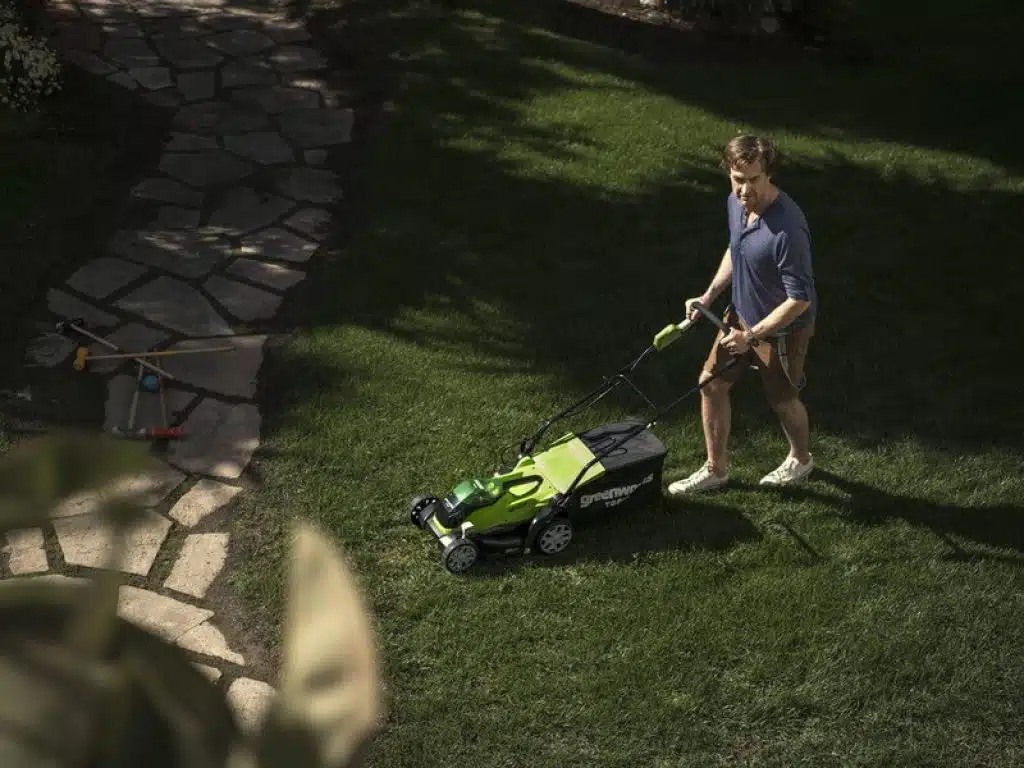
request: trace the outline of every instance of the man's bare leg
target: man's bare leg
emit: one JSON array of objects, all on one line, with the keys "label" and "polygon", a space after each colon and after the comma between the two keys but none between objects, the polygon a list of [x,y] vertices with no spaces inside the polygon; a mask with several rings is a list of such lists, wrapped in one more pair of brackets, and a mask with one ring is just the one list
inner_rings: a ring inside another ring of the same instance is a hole
[{"label": "man's bare leg", "polygon": [[[701,390],[701,412],[708,459],[711,471],[718,477],[724,477],[728,472],[727,446],[731,422],[730,383],[717,379],[705,385]],[[711,375],[703,371],[700,380],[703,384]]]},{"label": "man's bare leg", "polygon": [[689,476],[669,484],[668,493],[672,496],[680,496],[699,491],[723,487],[728,481],[728,465],[726,448],[730,429],[731,410],[730,393],[731,383],[718,379],[708,381],[710,374],[702,372],[699,380],[702,385],[701,391],[701,414],[708,461]]},{"label": "man's bare leg", "polygon": [[810,460],[809,443],[809,420],[806,408],[799,399],[793,399],[783,403],[775,405],[774,410],[780,421],[784,433],[790,445],[789,456],[796,458],[801,464],[805,464]]}]

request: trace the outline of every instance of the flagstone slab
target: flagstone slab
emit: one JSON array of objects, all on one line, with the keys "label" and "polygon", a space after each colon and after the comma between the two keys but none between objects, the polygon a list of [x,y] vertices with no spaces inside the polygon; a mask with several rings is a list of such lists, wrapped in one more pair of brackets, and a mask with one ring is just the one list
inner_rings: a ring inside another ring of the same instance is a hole
[{"label": "flagstone slab", "polygon": [[262,28],[262,18],[266,15],[256,13],[246,10],[236,8],[228,11],[209,14],[204,17],[204,23],[214,32],[222,32],[249,29]]},{"label": "flagstone slab", "polygon": [[209,620],[213,615],[213,611],[191,605],[183,601],[161,595],[155,592],[128,585],[122,585],[119,589],[118,615],[122,618],[159,635],[170,642],[175,642],[192,630]]},{"label": "flagstone slab", "polygon": [[218,511],[233,501],[242,489],[238,486],[231,485],[207,478],[202,478],[174,504],[169,513],[170,517],[183,525],[191,528],[201,523],[204,518]]},{"label": "flagstone slab", "polygon": [[191,15],[178,15],[173,17],[165,19],[150,21],[146,24],[147,29],[152,37],[157,40],[172,39],[190,39],[207,38],[216,31],[204,20]]},{"label": "flagstone slab", "polygon": [[342,193],[339,177],[334,172],[317,168],[302,167],[286,169],[278,174],[277,188],[283,194],[296,200],[320,203],[332,202],[342,198]]},{"label": "flagstone slab", "polygon": [[203,192],[189,187],[177,181],[167,178],[157,177],[144,180],[137,185],[132,191],[133,197],[193,207],[199,207],[203,199]]},{"label": "flagstone slab", "polygon": [[272,705],[276,692],[274,688],[267,683],[248,678],[238,678],[229,686],[227,694],[227,700],[239,719],[242,730],[250,734],[257,732]]},{"label": "flagstone slab", "polygon": [[128,21],[116,20],[104,24],[104,29],[108,36],[114,37],[135,38],[141,38],[145,36],[143,30],[137,23]]},{"label": "flagstone slab", "polygon": [[223,56],[203,43],[190,37],[170,36],[155,40],[155,45],[163,59],[179,70],[206,68],[212,67],[223,61]]},{"label": "flagstone slab", "polygon": [[189,436],[189,440],[173,442],[169,448],[167,458],[170,463],[184,471],[221,479],[237,480],[247,467],[259,445],[261,417],[256,405],[247,404],[233,404],[211,398],[204,398],[190,414],[184,425],[184,429]]},{"label": "flagstone slab", "polygon": [[242,255],[256,259],[266,259],[299,263],[307,262],[320,245],[277,226],[259,231],[242,239],[240,251]]},{"label": "flagstone slab", "polygon": [[216,138],[208,136],[178,132],[174,132],[171,139],[165,146],[165,150],[173,152],[186,152],[218,148]]},{"label": "flagstone slab", "polygon": [[249,187],[233,187],[225,196],[220,205],[211,217],[209,226],[227,231],[233,234],[240,235],[265,227],[277,221],[297,205],[294,201],[274,195],[259,193]]},{"label": "flagstone slab", "polygon": [[155,226],[166,229],[194,229],[199,225],[200,217],[200,211],[196,209],[183,208],[176,206],[162,206],[158,211],[157,218],[155,222]]},{"label": "flagstone slab", "polygon": [[143,286],[117,302],[117,306],[127,312],[136,314],[157,325],[188,336],[223,335],[233,333],[230,324],[222,318],[205,297],[189,284],[173,278],[161,276]]},{"label": "flagstone slab", "polygon": [[216,83],[214,72],[210,71],[189,71],[178,74],[176,86],[183,99],[188,102],[211,98],[215,95]]},{"label": "flagstone slab", "polygon": [[214,228],[178,229],[157,226],[151,229],[131,230],[121,230],[113,236],[108,246],[111,252],[125,259],[163,270],[184,278],[199,278],[208,274],[229,257],[231,253],[230,243],[224,233]]},{"label": "flagstone slab", "polygon": [[304,272],[281,265],[263,262],[247,258],[239,258],[226,269],[227,273],[244,278],[252,282],[256,282],[280,291],[287,290],[302,281],[306,277]]},{"label": "flagstone slab", "polygon": [[264,26],[266,33],[278,43],[285,43],[304,42],[311,39],[311,35],[301,23],[276,20]]},{"label": "flagstone slab", "polygon": [[159,169],[192,186],[203,187],[224,184],[237,181],[251,174],[256,169],[253,165],[224,150],[218,149],[211,149],[194,152],[165,152],[161,159]]},{"label": "flagstone slab", "polygon": [[99,257],[80,268],[68,279],[67,284],[78,292],[96,299],[103,299],[141,276],[147,270],[143,266],[115,258],[107,257]]},{"label": "flagstone slab", "polygon": [[228,552],[229,534],[225,533],[209,533],[188,535],[169,576],[163,584],[166,588],[202,599],[225,565]]},{"label": "flagstone slab", "polygon": [[308,149],[333,146],[350,142],[354,123],[354,112],[348,108],[318,108],[294,110],[277,117],[283,135],[302,149]]},{"label": "flagstone slab", "polygon": [[186,632],[177,638],[176,643],[183,649],[204,655],[221,659],[237,665],[245,665],[244,657],[230,648],[222,632],[207,620]]},{"label": "flagstone slab", "polygon": [[227,136],[224,140],[227,149],[247,159],[265,165],[278,164],[295,161],[295,153],[290,144],[285,141],[278,132],[267,131]]},{"label": "flagstone slab", "polygon": [[51,517],[55,519],[96,514],[103,499],[126,495],[134,496],[143,507],[152,508],[158,506],[184,482],[186,476],[181,472],[162,463],[158,468],[112,482],[102,489],[85,491],[74,494],[60,503],[51,513]]},{"label": "flagstone slab", "polygon": [[151,67],[139,67],[128,70],[128,74],[141,85],[150,90],[158,90],[170,86],[172,82],[170,70],[164,66],[153,66]]},{"label": "flagstone slab", "polygon": [[99,327],[107,327],[115,325],[118,321],[117,317],[94,306],[86,303],[58,289],[51,289],[47,293],[49,310],[59,316],[69,319],[81,318],[95,329]]},{"label": "flagstone slab", "polygon": [[149,66],[154,66],[160,64],[160,58],[145,40],[130,38],[111,38],[104,47],[103,56],[107,61],[126,69]]},{"label": "flagstone slab", "polygon": [[232,280],[217,275],[213,275],[202,285],[230,314],[239,319],[247,322],[262,319],[269,319],[275,315],[282,299],[280,295],[257,288],[238,281]]},{"label": "flagstone slab", "polygon": [[203,285],[204,289],[217,300],[220,305],[234,316],[248,323],[260,319],[268,319],[273,316],[281,305],[282,296],[270,292],[213,274]]},{"label": "flagstone slab", "polygon": [[319,104],[319,96],[316,92],[304,89],[277,85],[270,86],[241,88],[231,91],[231,96],[234,101],[256,107],[268,114],[275,115],[284,113],[294,110],[317,109]]},{"label": "flagstone slab", "polygon": [[53,524],[66,565],[96,568],[113,568],[144,577],[148,574],[171,527],[171,522],[166,518],[148,509],[143,514],[142,519],[126,531],[124,546],[120,559],[112,563],[111,558],[114,552],[114,533],[112,527],[97,515],[81,515],[55,519]]},{"label": "flagstone slab", "polygon": [[264,59],[252,58],[235,61],[225,64],[221,70],[221,82],[224,88],[232,88],[241,86],[264,85],[272,85],[279,82],[279,75],[275,67]]},{"label": "flagstone slab", "polygon": [[301,233],[314,240],[322,242],[326,239],[329,233],[331,215],[327,210],[316,208],[306,208],[299,211],[284,221],[286,226]]},{"label": "flagstone slab", "polygon": [[320,53],[311,47],[296,45],[282,45],[268,56],[268,60],[278,69],[285,72],[312,71],[318,70],[326,66],[327,62]]},{"label": "flagstone slab", "polygon": [[170,350],[198,350],[204,348],[231,347],[233,351],[219,352],[206,352],[168,356],[161,361],[161,365],[181,382],[190,386],[209,390],[214,393],[231,397],[252,398],[256,393],[258,374],[263,362],[263,347],[267,339],[265,335],[236,336],[223,339],[187,340],[171,345]]},{"label": "flagstone slab", "polygon": [[175,124],[195,133],[223,135],[269,129],[271,125],[269,117],[259,110],[236,103],[220,101],[207,101],[185,105],[180,108],[174,118]]},{"label": "flagstone slab", "polygon": [[219,680],[222,675],[221,671],[213,667],[203,664],[197,663],[193,663],[194,667],[201,672],[212,682]]},{"label": "flagstone slab", "polygon": [[265,51],[276,46],[275,41],[260,31],[253,29],[239,29],[216,34],[208,39],[208,44],[217,50],[231,57],[237,57],[249,55]]},{"label": "flagstone slab", "polygon": [[44,540],[42,530],[38,528],[9,530],[6,535],[9,546],[8,557],[8,567],[14,576],[36,573],[43,573],[49,570],[49,565],[44,546]]},{"label": "flagstone slab", "polygon": [[118,71],[105,77],[107,81],[133,92],[140,89],[140,85],[136,80],[126,73]]}]

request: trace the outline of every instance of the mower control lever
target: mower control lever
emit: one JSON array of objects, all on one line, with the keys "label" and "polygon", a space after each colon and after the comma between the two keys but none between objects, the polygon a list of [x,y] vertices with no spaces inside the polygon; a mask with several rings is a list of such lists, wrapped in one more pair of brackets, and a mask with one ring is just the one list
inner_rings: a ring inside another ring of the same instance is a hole
[{"label": "mower control lever", "polygon": [[[670,324],[660,331],[654,338],[653,345],[655,349],[662,350],[686,332],[696,322],[688,317],[678,324]],[[722,321],[699,302],[692,302],[691,307],[697,310],[706,317],[717,327],[727,334],[729,330]]]}]

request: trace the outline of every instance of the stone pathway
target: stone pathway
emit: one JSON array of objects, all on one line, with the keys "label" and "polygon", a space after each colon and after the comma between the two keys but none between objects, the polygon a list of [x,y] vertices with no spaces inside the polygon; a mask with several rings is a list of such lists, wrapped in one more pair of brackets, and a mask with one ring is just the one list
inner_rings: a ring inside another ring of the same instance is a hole
[{"label": "stone pathway", "polygon": [[[92,330],[128,350],[232,345],[232,352],[166,357],[159,363],[177,379],[167,385],[171,424],[183,425],[188,440],[170,444],[163,471],[128,484],[146,492],[148,517],[133,533],[120,569],[130,576],[121,590],[121,614],[166,636],[191,653],[195,663],[221,685],[245,722],[256,722],[273,692],[270,681],[248,674],[245,656],[227,642],[206,596],[226,561],[231,542],[222,520],[245,485],[243,474],[260,440],[261,417],[254,398],[266,337],[257,327],[274,316],[289,289],[304,279],[303,265],[316,255],[332,215],[324,208],[342,195],[338,176],[321,167],[331,146],[350,141],[353,117],[320,77],[325,65],[303,28],[278,15],[229,8],[213,0],[162,2],[110,0],[50,0],[50,12],[60,32],[56,42],[68,62],[173,111],[174,128],[155,170],[134,187],[124,215],[124,228],[112,237],[104,252],[48,294],[49,319],[83,317]],[[9,535],[6,577],[78,578],[105,564],[110,536],[94,515],[96,497],[80,497],[58,510],[50,530],[25,530]],[[88,373],[72,373],[68,358],[69,375],[109,378],[105,426],[125,425],[135,382],[134,364],[94,363]],[[158,396],[141,394],[138,425],[159,425]],[[94,355],[110,351],[94,344]]]}]

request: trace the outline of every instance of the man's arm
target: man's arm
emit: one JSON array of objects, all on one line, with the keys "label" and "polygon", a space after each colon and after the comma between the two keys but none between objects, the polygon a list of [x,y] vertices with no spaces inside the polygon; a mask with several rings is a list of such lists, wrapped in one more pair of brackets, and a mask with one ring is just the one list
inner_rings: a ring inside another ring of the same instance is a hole
[{"label": "man's arm", "polygon": [[787,298],[761,321],[750,328],[748,335],[748,344],[755,339],[762,340],[787,326],[795,320],[810,306],[810,302],[802,299]]},{"label": "man's arm", "polygon": [[748,336],[748,342],[757,339],[763,339],[783,329],[795,320],[810,306],[808,286],[812,278],[809,234],[803,229],[793,229],[780,238],[776,260],[787,298],[761,321],[752,327]]},{"label": "man's arm", "polygon": [[686,310],[688,319],[692,321],[699,319],[700,314],[697,310],[692,308],[692,302],[697,301],[709,308],[730,283],[732,278],[732,265],[731,248],[727,247],[719,266],[707,290],[701,296],[686,300]]},{"label": "man's arm", "polygon": [[713,303],[728,286],[732,278],[732,266],[731,247],[727,247],[724,253],[723,257],[708,289],[702,297],[707,300],[703,302],[706,305]]}]

